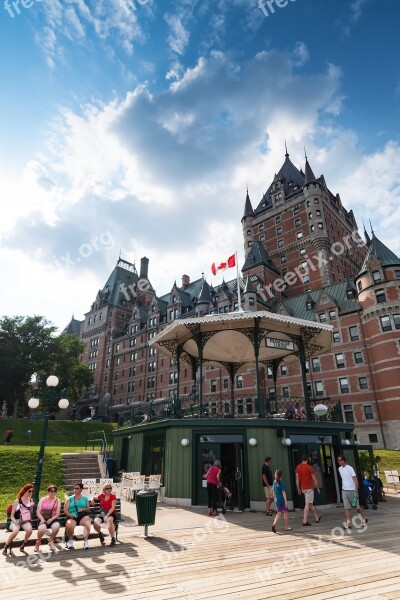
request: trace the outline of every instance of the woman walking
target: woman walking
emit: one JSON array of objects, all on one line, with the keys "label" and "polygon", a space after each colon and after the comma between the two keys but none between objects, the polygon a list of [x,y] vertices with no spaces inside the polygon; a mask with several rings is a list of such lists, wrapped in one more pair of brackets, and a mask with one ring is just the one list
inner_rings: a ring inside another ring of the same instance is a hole
[{"label": "woman walking", "polygon": [[34,487],[32,483],[27,483],[20,490],[17,497],[12,506],[11,515],[11,523],[10,528],[11,532],[4,547],[2,554],[7,556],[8,551],[11,556],[12,543],[18,534],[21,528],[25,531],[25,536],[20,548],[20,552],[24,551],[26,543],[32,534],[32,512],[34,503],[31,499]]},{"label": "woman walking", "polygon": [[207,482],[208,506],[208,516],[218,516],[217,508],[218,500],[218,488],[221,484],[221,464],[219,460],[215,460],[213,464],[209,469],[205,475]]},{"label": "woman walking", "polygon": [[40,500],[37,509],[38,527],[37,542],[36,540],[34,551],[38,553],[41,543],[41,541],[47,529],[50,529],[51,533],[49,543],[49,547],[52,552],[56,551],[55,540],[60,528],[60,522],[61,500],[56,496],[57,490],[57,485],[52,484],[47,487],[48,494]]},{"label": "woman walking", "polygon": [[288,508],[285,483],[282,479],[282,470],[275,470],[275,478],[273,484],[273,488],[276,511],[277,511],[275,517],[272,527],[272,532],[276,533],[276,525],[280,518],[282,513],[284,517],[285,527],[285,531],[290,531],[293,529],[289,525]]}]

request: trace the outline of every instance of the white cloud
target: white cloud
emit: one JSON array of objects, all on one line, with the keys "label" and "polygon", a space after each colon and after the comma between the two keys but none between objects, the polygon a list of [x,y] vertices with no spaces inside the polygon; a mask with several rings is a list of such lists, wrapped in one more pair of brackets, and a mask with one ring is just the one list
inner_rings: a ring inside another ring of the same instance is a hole
[{"label": "white cloud", "polygon": [[172,51],[180,55],[184,53],[185,49],[188,44],[189,40],[189,32],[184,26],[181,20],[177,15],[172,15],[168,14],[164,17],[170,29],[170,33],[167,39],[170,47]]}]

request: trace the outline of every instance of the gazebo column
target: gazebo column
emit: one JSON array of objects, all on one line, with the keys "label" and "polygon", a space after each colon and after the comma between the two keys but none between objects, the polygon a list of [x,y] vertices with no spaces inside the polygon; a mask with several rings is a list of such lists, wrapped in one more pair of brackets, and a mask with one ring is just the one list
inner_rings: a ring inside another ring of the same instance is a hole
[{"label": "gazebo column", "polygon": [[259,363],[260,334],[260,319],[256,318],[254,321],[254,336],[253,343],[255,358],[256,380],[256,390],[257,394],[256,405],[256,412],[259,417],[265,416],[265,406],[261,407],[260,388]]},{"label": "gazebo column", "polygon": [[299,337],[297,342],[299,351],[298,353],[300,364],[302,377],[303,391],[305,404],[306,416],[308,421],[312,421],[312,415],[311,411],[310,400],[308,391],[306,373],[306,358],[304,344],[302,337]]},{"label": "gazebo column", "polygon": [[230,388],[230,413],[233,418],[235,415],[234,388],[234,383],[236,374],[243,365],[243,363],[222,362],[221,364],[224,366],[228,373],[230,378],[231,387]]},{"label": "gazebo column", "polygon": [[178,345],[176,351],[177,374],[177,389],[173,407],[173,416],[175,417],[181,412],[180,389],[180,360],[183,349],[182,345]]}]

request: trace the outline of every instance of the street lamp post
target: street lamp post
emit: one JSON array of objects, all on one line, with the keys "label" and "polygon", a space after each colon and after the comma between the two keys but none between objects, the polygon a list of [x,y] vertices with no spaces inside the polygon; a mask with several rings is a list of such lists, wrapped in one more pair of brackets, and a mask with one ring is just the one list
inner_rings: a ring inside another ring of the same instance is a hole
[{"label": "street lamp post", "polygon": [[[43,398],[45,402],[44,409],[44,418],[41,436],[41,441],[37,466],[34,481],[34,491],[33,498],[35,503],[37,504],[39,500],[39,492],[40,488],[44,456],[47,439],[49,414],[53,402],[58,399],[59,395],[54,389],[59,383],[59,379],[55,375],[50,375],[45,382],[50,389],[46,392],[42,393]],[[32,409],[36,409],[39,405],[40,402],[38,398],[32,397],[28,402],[28,406]],[[65,409],[69,406],[69,402],[67,399],[61,398],[58,403],[59,409]]]}]

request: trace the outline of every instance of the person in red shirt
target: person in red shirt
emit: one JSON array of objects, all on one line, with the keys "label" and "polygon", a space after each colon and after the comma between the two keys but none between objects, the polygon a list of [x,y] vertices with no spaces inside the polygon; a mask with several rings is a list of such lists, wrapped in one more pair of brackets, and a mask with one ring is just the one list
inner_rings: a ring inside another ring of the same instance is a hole
[{"label": "person in red shirt", "polygon": [[105,537],[101,530],[101,524],[106,521],[111,538],[110,546],[116,545],[115,521],[117,516],[116,513],[116,503],[117,499],[115,494],[112,494],[112,488],[111,484],[106,484],[103,488],[103,493],[95,497],[91,501],[92,506],[96,502],[98,502],[100,506],[100,513],[95,518],[93,522],[93,526],[99,536],[102,546],[105,542]]},{"label": "person in red shirt", "polygon": [[208,516],[218,516],[217,506],[218,502],[218,488],[221,484],[221,464],[219,460],[215,460],[212,466],[208,469],[207,473],[203,476],[207,481],[208,507]]},{"label": "person in red shirt", "polygon": [[318,493],[320,493],[319,487],[312,467],[308,463],[308,457],[303,454],[301,458],[302,462],[295,468],[296,482],[297,490],[299,494],[303,493],[305,498],[305,503],[303,515],[303,526],[310,526],[311,524],[308,520],[308,514],[310,510],[313,513],[316,523],[320,523],[321,517],[317,513],[314,506],[314,488],[316,488]]}]

